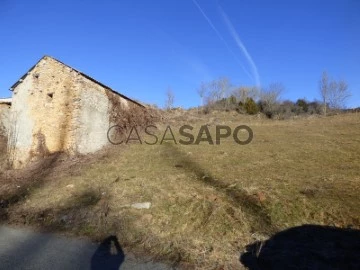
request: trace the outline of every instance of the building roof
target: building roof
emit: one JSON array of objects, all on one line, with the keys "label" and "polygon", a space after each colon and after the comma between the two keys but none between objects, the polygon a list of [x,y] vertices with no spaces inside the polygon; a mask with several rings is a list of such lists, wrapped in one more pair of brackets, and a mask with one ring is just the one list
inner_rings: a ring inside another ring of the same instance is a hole
[{"label": "building roof", "polygon": [[12,98],[0,98],[0,104],[6,104],[11,105],[12,102]]},{"label": "building roof", "polygon": [[138,105],[142,107],[146,107],[145,106],[134,100],[121,94],[102,83],[98,81],[86,74],[62,62],[54,58],[55,57],[45,55],[33,66],[15,83],[10,87],[10,91],[13,91],[30,73],[37,65],[41,60],[48,58],[52,59],[65,66],[71,69],[84,77],[97,84],[101,86],[107,90],[112,92],[115,94],[120,96],[125,99]]}]

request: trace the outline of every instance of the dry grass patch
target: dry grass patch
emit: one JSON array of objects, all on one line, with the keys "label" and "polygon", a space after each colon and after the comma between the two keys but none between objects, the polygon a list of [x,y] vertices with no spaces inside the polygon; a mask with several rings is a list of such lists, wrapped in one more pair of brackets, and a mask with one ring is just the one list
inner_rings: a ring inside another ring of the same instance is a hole
[{"label": "dry grass patch", "polygon": [[[228,119],[223,114],[214,116],[209,128],[213,133],[215,124],[228,124],[233,127],[240,124],[248,124],[253,130],[255,135],[252,143],[245,146],[236,145],[231,138],[218,145],[175,145],[171,143],[153,146],[136,144],[114,147],[95,162],[82,163],[75,173],[49,174],[41,186],[32,190],[24,200],[9,208],[7,221],[29,223],[95,237],[116,233],[123,245],[159,258],[167,258],[174,262],[186,262],[203,269],[240,267],[239,256],[246,245],[256,240],[261,240],[280,230],[307,223],[360,228],[360,204],[358,197],[360,190],[360,139],[359,117],[353,114],[330,117],[280,121],[273,121],[228,114]],[[139,210],[127,206],[139,202],[151,202],[151,208]],[[196,131],[206,118],[193,122]]]},{"label": "dry grass patch", "polygon": [[7,149],[7,142],[6,138],[1,135],[0,136],[0,174],[2,174],[7,168],[7,153],[6,155]]}]

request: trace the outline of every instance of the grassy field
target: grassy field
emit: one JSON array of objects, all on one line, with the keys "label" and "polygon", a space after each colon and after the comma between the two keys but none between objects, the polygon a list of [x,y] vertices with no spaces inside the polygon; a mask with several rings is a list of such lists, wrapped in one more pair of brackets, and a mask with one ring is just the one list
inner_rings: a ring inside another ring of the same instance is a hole
[{"label": "grassy field", "polygon": [[[360,228],[360,116],[355,114],[276,121],[225,112],[198,117],[191,115],[185,118],[181,115],[168,115],[167,120],[175,132],[181,124],[188,123],[195,127],[194,135],[202,124],[209,124],[210,131],[214,134],[216,125],[228,125],[233,128],[243,124],[250,126],[254,133],[254,140],[248,145],[238,145],[230,138],[222,141],[221,145],[182,145],[169,142],[150,146],[137,143],[112,147],[92,156],[67,160],[60,156],[53,156],[41,173],[27,172],[2,172],[1,177],[5,180],[0,189],[0,197],[8,204],[2,214],[3,222],[32,225],[73,234],[84,235],[98,239],[115,232],[123,246],[139,253],[146,253],[160,259],[165,259],[206,269],[240,268],[239,257],[245,246],[257,240],[263,240],[279,231],[303,224],[314,224]],[[138,202],[151,202],[151,209],[135,209],[127,206]],[[159,133],[164,132],[166,123],[159,126]]]}]

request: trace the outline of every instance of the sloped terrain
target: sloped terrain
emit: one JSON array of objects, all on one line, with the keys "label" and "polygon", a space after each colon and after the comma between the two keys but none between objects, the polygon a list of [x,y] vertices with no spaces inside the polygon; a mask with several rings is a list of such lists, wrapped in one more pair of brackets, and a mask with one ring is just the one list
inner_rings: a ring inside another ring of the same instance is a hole
[{"label": "sloped terrain", "polygon": [[[61,155],[50,157],[42,163],[41,173],[33,167],[32,174],[28,171],[16,172],[6,171],[6,178],[1,179],[0,197],[2,201],[2,222],[31,225],[44,229],[88,236],[99,240],[110,234],[116,234],[122,246],[136,252],[149,254],[159,259],[166,259],[183,266],[211,269],[230,269],[243,267],[239,256],[249,248],[254,260],[260,259],[262,245],[267,244],[266,239],[286,229],[305,224],[360,229],[360,202],[357,197],[360,192],[360,117],[356,114],[278,121],[227,113],[222,113],[196,117],[194,113],[190,115],[176,113],[176,121],[169,113],[157,131],[159,142],[169,122],[177,140],[179,125],[187,123],[190,116],[195,138],[202,124],[209,123],[208,128],[215,139],[215,125],[229,125],[233,131],[236,126],[246,124],[254,131],[254,139],[249,145],[237,145],[231,137],[222,140],[220,145],[210,145],[204,142],[199,145],[183,145],[169,141],[162,144],[149,145],[135,141],[130,144],[111,147],[91,156],[67,159]],[[151,202],[150,209],[138,209],[131,207],[133,203]],[[342,246],[341,233],[337,243],[327,243]],[[329,261],[323,258],[321,263],[331,263],[331,255]],[[244,262],[249,267],[255,265]]]}]

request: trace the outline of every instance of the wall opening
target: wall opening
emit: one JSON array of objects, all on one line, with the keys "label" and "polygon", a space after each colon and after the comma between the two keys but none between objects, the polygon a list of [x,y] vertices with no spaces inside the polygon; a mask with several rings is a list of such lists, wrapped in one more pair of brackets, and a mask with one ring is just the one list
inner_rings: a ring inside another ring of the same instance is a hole
[{"label": "wall opening", "polygon": [[48,93],[47,96],[47,102],[51,102],[53,99],[54,93]]}]

